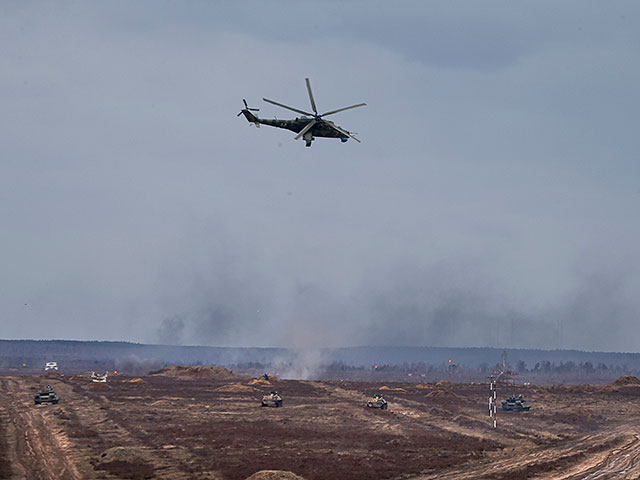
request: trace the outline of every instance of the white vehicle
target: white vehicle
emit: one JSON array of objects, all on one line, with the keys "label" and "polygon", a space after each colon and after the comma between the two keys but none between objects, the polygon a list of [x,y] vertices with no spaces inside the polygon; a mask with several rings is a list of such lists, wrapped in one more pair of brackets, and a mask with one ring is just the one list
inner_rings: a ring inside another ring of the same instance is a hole
[{"label": "white vehicle", "polygon": [[58,366],[57,362],[47,362],[44,367],[44,371],[46,372],[51,371],[58,371]]},{"label": "white vehicle", "polygon": [[108,372],[107,373],[106,371],[104,375],[97,374],[93,371],[91,375],[92,382],[101,383],[105,383],[107,382],[107,378]]}]

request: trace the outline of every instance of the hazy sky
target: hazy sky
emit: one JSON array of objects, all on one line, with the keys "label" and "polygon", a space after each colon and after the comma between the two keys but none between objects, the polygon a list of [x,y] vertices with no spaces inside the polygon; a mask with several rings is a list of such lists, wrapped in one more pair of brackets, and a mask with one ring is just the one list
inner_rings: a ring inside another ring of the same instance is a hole
[{"label": "hazy sky", "polygon": [[[640,6],[639,2],[535,1],[383,2],[363,1],[196,2],[42,2],[4,1],[0,3],[0,316],[0,338],[63,338],[217,345],[298,347],[368,345],[500,346],[640,351],[640,133]],[[264,126],[258,130],[237,116],[244,97],[264,117],[291,118],[290,112],[262,102],[262,96],[308,110],[304,77],[310,77],[319,111],[365,102],[369,106],[334,115],[333,121],[361,137],[362,144],[318,138],[310,149],[291,132]]]}]

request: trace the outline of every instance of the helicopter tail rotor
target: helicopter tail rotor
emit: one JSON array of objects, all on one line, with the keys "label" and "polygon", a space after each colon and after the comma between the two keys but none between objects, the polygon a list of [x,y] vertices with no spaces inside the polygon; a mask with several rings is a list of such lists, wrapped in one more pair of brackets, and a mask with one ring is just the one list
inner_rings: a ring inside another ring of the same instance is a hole
[{"label": "helicopter tail rotor", "polygon": [[237,115],[238,116],[240,116],[245,110],[248,111],[259,111],[259,109],[255,108],[250,108],[247,103],[245,98],[243,101],[245,108],[240,111]]},{"label": "helicopter tail rotor", "polygon": [[245,99],[243,99],[243,101],[245,108],[240,111],[237,115],[237,116],[244,115],[247,120],[251,123],[255,124],[257,128],[260,125],[258,117],[257,117],[252,113],[251,112],[255,111],[259,111],[259,109],[255,108],[250,108],[247,103]]}]

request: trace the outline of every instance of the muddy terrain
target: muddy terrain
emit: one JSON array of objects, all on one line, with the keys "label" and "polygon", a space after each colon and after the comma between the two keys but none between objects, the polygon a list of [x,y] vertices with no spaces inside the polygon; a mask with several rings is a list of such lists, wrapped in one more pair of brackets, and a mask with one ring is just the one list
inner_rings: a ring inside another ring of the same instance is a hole
[{"label": "muddy terrain", "polygon": [[[58,479],[220,479],[229,480],[290,478],[319,479],[458,479],[471,478],[500,479],[527,478],[591,479],[636,478],[640,475],[640,441],[636,435],[640,421],[640,387],[632,377],[609,386],[500,387],[500,398],[521,392],[532,405],[531,412],[498,412],[498,428],[494,430],[488,416],[488,384],[430,384],[256,380],[213,367],[172,367],[158,374],[139,377],[111,376],[106,384],[92,383],[88,375],[47,378],[40,376],[0,377],[3,399],[0,406],[0,478]],[[58,405],[34,405],[33,393],[50,383],[61,398]],[[261,408],[261,396],[276,389],[285,401],[281,408]],[[389,401],[389,410],[366,409],[366,399],[379,392]],[[296,475],[269,473],[264,470],[291,472]]]}]

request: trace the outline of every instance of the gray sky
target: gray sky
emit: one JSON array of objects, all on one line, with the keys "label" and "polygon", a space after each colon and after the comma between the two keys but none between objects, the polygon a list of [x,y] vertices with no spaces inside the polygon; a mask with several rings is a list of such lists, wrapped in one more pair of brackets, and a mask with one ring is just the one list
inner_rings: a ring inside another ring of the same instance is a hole
[{"label": "gray sky", "polygon": [[[62,338],[218,345],[299,347],[365,345],[501,346],[639,351],[640,277],[640,182],[638,116],[640,106],[640,5],[636,2],[425,2],[356,2],[1,2],[0,7],[0,221],[1,338]],[[290,118],[289,112],[262,102],[263,96],[303,109],[310,108],[303,80],[310,76],[319,110],[324,111],[364,101],[369,106],[338,114],[332,120],[359,135],[363,144],[318,138],[309,149],[289,131],[265,127],[256,129],[237,116],[244,97],[264,117]]]}]

